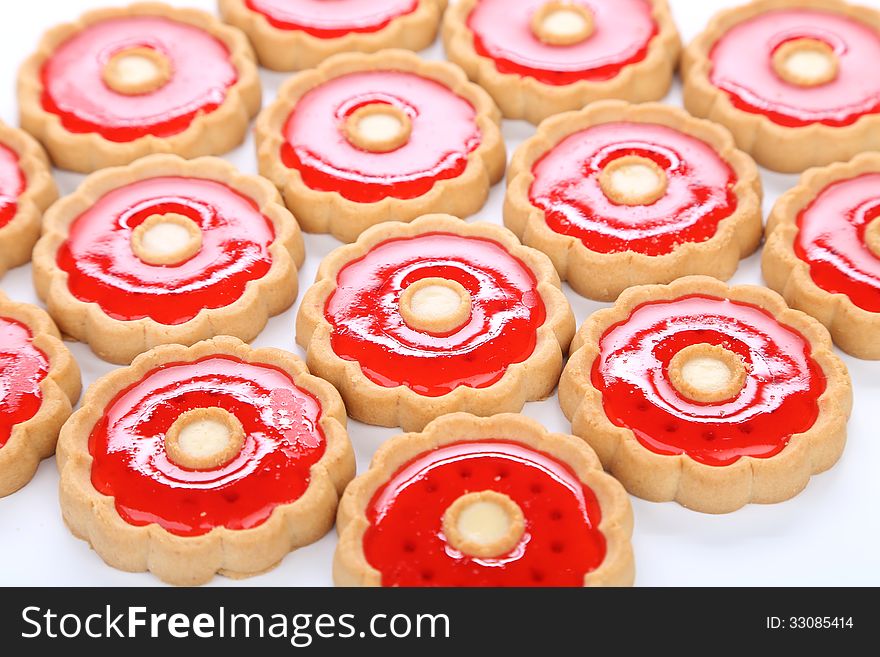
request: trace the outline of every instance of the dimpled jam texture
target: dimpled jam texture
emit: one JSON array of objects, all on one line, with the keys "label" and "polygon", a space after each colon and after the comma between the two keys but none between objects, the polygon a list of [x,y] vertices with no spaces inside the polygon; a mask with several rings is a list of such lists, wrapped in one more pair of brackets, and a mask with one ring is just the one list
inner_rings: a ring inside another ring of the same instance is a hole
[{"label": "dimpled jam texture", "polygon": [[[534,180],[529,193],[531,203],[544,211],[546,224],[555,232],[577,238],[590,250],[599,253],[616,253],[631,251],[653,256],[666,255],[684,242],[703,242],[715,236],[720,222],[735,212],[738,201],[733,190],[737,179],[729,165],[707,143],[662,125],[622,122],[602,124],[570,135],[543,156],[533,167]],[[668,182],[667,192],[654,203],[647,205],[632,205],[617,204],[606,196],[600,184],[600,177],[605,166],[620,158],[633,155],[650,159],[665,172]]]},{"label": "dimpled jam texture", "polygon": [[[218,526],[237,531],[252,528],[266,522],[276,507],[298,500],[310,484],[310,467],[322,458],[327,444],[320,426],[321,410],[318,399],[294,384],[288,374],[270,365],[244,362],[232,357],[214,356],[192,363],[164,364],[115,396],[90,434],[89,447],[93,460],[90,480],[98,492],[114,497],[116,509],[125,522],[138,526],[156,523],[174,535],[201,536]],[[246,438],[240,453],[226,464],[211,470],[189,470],[170,462],[164,446],[165,434],[177,418],[188,410],[217,406],[234,415],[242,424]]]},{"label": "dimpled jam texture", "polygon": [[[221,183],[210,180],[178,177],[161,177],[139,181],[109,192],[81,215],[71,225],[68,238],[58,250],[57,264],[68,275],[67,288],[79,300],[98,304],[108,316],[123,321],[148,318],[165,325],[177,325],[193,319],[201,310],[226,307],[241,298],[249,282],[262,278],[270,271],[272,259],[269,249],[275,238],[273,225],[259,210],[254,202]],[[202,230],[202,248],[193,257],[177,266],[153,266],[142,261],[132,252],[131,237],[134,229],[153,214],[176,213],[192,219]]]},{"label": "dimpled jam texture", "polygon": [[9,223],[16,214],[18,209],[18,200],[26,185],[24,174],[19,167],[19,160],[17,154],[9,148],[0,143],[0,230]]},{"label": "dimpled jam texture", "polygon": [[[364,535],[363,546],[367,561],[381,573],[383,586],[583,586],[585,576],[601,565],[606,555],[606,541],[599,529],[601,511],[595,494],[564,464],[549,455],[518,443],[502,440],[486,440],[477,442],[461,442],[441,447],[417,457],[401,468],[373,497],[367,508],[369,527]],[[510,497],[524,512],[526,531],[518,545],[507,554],[494,558],[476,558],[463,554],[447,542],[442,529],[443,514],[456,499],[468,493],[485,490],[497,491]]]},{"label": "dimpled jam texture", "polygon": [[342,37],[350,33],[368,33],[378,31],[389,25],[392,20],[411,13],[417,9],[420,0],[335,0],[331,3],[324,0],[245,0],[250,9],[263,15],[271,25],[279,29],[302,31],[316,37],[329,39]]},{"label": "dimpled jam texture", "polygon": [[845,294],[855,305],[870,312],[880,312],[880,257],[869,249],[866,243],[866,232],[869,225],[880,218],[880,174],[865,174],[855,178],[834,183],[822,191],[798,218],[799,231],[794,245],[797,256],[809,265],[811,278],[817,285],[828,292]]},{"label": "dimpled jam texture", "polygon": [[11,318],[0,317],[0,448],[7,444],[15,426],[33,418],[40,409],[43,399],[41,384],[48,374],[49,364],[46,355],[34,346],[32,333],[25,325]]},{"label": "dimpled jam texture", "polygon": [[[390,71],[368,71],[348,74],[328,81],[311,90],[299,100],[283,130],[282,160],[287,167],[299,171],[305,184],[313,190],[337,192],[350,201],[369,203],[389,198],[410,199],[426,194],[438,181],[458,177],[466,170],[470,153],[481,144],[481,132],[476,123],[475,109],[469,102],[438,82],[408,72]],[[379,153],[362,150],[348,141],[344,128],[347,119],[360,108],[373,104],[386,104],[397,108],[411,119],[412,130],[409,140],[395,151]]]},{"label": "dimpled jam texture", "polygon": [[474,47],[478,54],[492,60],[500,73],[531,77],[542,83],[550,85],[567,85],[582,81],[605,81],[615,77],[627,66],[645,60],[652,39],[659,32],[647,0],[594,0],[574,3],[586,7],[593,15],[594,30],[591,36],[580,43],[564,47],[548,45],[537,39],[531,28],[532,16],[545,4],[547,0],[481,0],[468,17],[467,25],[473,33]]},{"label": "dimpled jam texture", "polygon": [[[735,107],[743,111],[764,115],[777,124],[788,127],[799,127],[817,123],[833,126],[851,125],[863,116],[880,112],[880,79],[876,74],[876,64],[880,59],[880,35],[868,26],[840,14],[806,9],[789,9],[768,12],[737,25],[720,38],[710,53],[712,68],[710,79],[713,84],[726,92]],[[818,40],[833,48],[839,63],[839,72],[836,79],[824,85],[805,87],[785,82],[774,70],[772,56],[785,43],[802,38]]]},{"label": "dimpled jam texture", "polygon": [[[512,364],[523,362],[531,356],[537,343],[537,331],[546,319],[545,307],[538,291],[534,273],[498,243],[491,240],[440,233],[432,233],[414,237],[389,240],[378,245],[363,257],[345,266],[337,275],[337,288],[327,302],[324,314],[332,327],[331,344],[333,351],[341,358],[357,362],[368,379],[383,387],[407,386],[420,395],[435,397],[449,393],[461,386],[484,388],[498,382]],[[411,329],[400,316],[399,303],[402,292],[418,280],[434,276],[459,282],[471,294],[472,308],[469,320],[459,329],[447,335],[435,335]]]},{"label": "dimpled jam texture", "polygon": [[[87,27],[60,45],[44,64],[42,72],[44,110],[57,116],[66,130],[76,133],[95,133],[112,142],[129,142],[146,136],[169,137],[185,131],[197,117],[214,111],[225,101],[229,88],[237,82],[238,74],[225,45],[213,36],[194,26],[158,17],[137,16],[104,20]],[[110,58],[117,53],[139,47],[154,49],[171,62],[172,76],[168,83],[153,92],[139,95],[126,95],[115,92],[103,81],[103,70]]]},{"label": "dimpled jam texture", "polygon": [[[631,430],[640,443],[650,451],[663,455],[685,454],[694,460],[711,466],[728,466],[743,457],[768,458],[782,452],[794,435],[812,428],[819,414],[818,400],[826,388],[825,376],[812,358],[809,342],[795,330],[777,322],[767,311],[745,303],[694,294],[670,301],[650,302],[637,307],[626,320],[608,329],[602,337],[592,374],[593,385],[601,392],[605,414],[615,425]],[[744,388],[734,399],[717,403],[699,403],[681,396],[670,381],[668,366],[674,355],[686,346],[702,343],[721,346],[742,357],[748,373]]]}]

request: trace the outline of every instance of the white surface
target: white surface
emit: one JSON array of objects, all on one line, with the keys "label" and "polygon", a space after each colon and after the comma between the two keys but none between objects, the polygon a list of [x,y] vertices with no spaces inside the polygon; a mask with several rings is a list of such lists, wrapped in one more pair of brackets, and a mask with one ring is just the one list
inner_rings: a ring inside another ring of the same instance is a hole
[{"label": "white surface", "polygon": [[[770,506],[751,506],[729,515],[711,516],[691,512],[675,504],[655,504],[633,499],[635,514],[634,545],[639,585],[880,585],[880,515],[877,511],[880,489],[877,465],[880,461],[880,364],[847,359],[855,386],[855,405],[848,446],[839,464],[829,472],[814,478],[806,490],[792,501]],[[149,574],[127,574],[106,566],[87,544],[72,537],[61,521],[56,493],[58,477],[53,459],[43,463],[35,479],[23,490],[0,501],[0,585],[153,585],[159,582]],[[54,23],[71,19],[85,9],[124,2],[105,0],[35,0],[23,3],[2,2],[0,15],[0,118],[17,125],[14,86],[17,67],[37,42],[42,31]],[[262,576],[238,582],[217,577],[212,585],[331,585],[331,558],[337,539],[333,532],[319,542],[289,555],[278,568]],[[704,0],[671,0],[684,40],[692,39],[717,9],[732,2]],[[397,431],[350,423],[350,434],[357,453],[359,473],[365,469],[374,450]],[[297,306],[273,320],[254,344],[303,352],[294,344],[294,319]],[[329,236],[306,236],[308,258],[299,278],[303,289],[313,280],[319,261],[340,243]],[[571,430],[554,398],[527,406],[524,412],[556,432]],[[28,265],[6,274],[0,286],[13,299],[36,303]],[[70,345],[88,384],[113,369],[80,344]],[[767,211],[779,194],[794,184],[798,178],[764,172]],[[253,138],[226,157],[245,172],[256,172]],[[494,187],[490,202],[474,219],[500,223],[504,185]],[[511,151],[535,130],[523,122],[505,122],[504,133]],[[742,263],[735,283],[761,283],[758,255]],[[566,289],[579,322],[603,305],[585,300]],[[272,99],[285,75],[264,72],[266,102]],[[56,175],[63,194],[71,193],[83,177],[63,172]],[[173,4],[214,10],[214,0],[173,0]],[[430,58],[442,58],[442,49],[437,44],[425,53]],[[669,103],[681,104],[678,87],[670,94]],[[880,0],[863,0],[880,8]]]}]

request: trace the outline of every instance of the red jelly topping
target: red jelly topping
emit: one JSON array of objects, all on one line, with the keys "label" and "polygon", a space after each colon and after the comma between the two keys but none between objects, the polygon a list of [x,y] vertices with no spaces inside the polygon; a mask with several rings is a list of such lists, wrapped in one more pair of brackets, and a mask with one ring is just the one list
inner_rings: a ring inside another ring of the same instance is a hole
[{"label": "red jelly topping", "polygon": [[628,65],[645,60],[651,40],[659,32],[646,0],[576,0],[570,3],[584,6],[593,16],[594,30],[591,36],[580,43],[564,47],[545,44],[533,32],[531,22],[534,14],[546,4],[546,0],[480,0],[468,18],[467,23],[474,36],[474,47],[479,55],[492,59],[499,72],[531,77],[543,83],[553,85],[566,85],[581,81],[604,81],[615,77]]},{"label": "red jelly topping", "polygon": [[16,215],[18,206],[18,198],[25,189],[26,183],[24,175],[20,169],[18,156],[14,151],[0,144],[0,228],[4,227]]},{"label": "red jelly topping", "polygon": [[[551,456],[518,443],[492,440],[451,444],[421,455],[399,470],[374,496],[366,511],[370,524],[363,541],[366,558],[381,573],[384,586],[583,586],[585,576],[603,563],[606,552],[605,539],[598,528],[602,515],[595,495],[568,467]],[[447,508],[462,495],[485,490],[497,491],[510,497],[524,512],[526,531],[520,543],[509,553],[497,558],[475,558],[462,553],[448,543],[442,529],[442,518]]]},{"label": "red jelly topping", "polygon": [[[215,37],[194,26],[158,17],[137,16],[107,20],[91,25],[64,42],[45,63],[42,73],[43,87],[43,105],[46,111],[58,115],[66,130],[77,133],[96,132],[111,142],[128,142],[149,135],[167,137],[183,132],[199,116],[213,111],[225,101],[229,87],[237,82],[238,75],[225,45]],[[103,71],[110,58],[123,51],[141,47],[155,50],[170,61],[172,72],[170,80],[156,91],[139,95],[124,95],[113,90],[103,81]]]},{"label": "red jelly topping", "polygon": [[[239,530],[252,528],[265,522],[276,507],[293,502],[303,495],[310,484],[310,468],[323,456],[327,442],[318,423],[322,414],[318,399],[295,385],[288,375],[274,366],[246,363],[232,357],[214,356],[197,362],[163,365],[120,393],[105,410],[90,436],[89,449],[93,457],[91,480],[97,491],[115,498],[116,509],[126,522],[139,526],[155,523],[172,533],[183,536],[202,535],[217,527]],[[219,406],[239,418],[247,437],[239,454],[226,464],[212,470],[189,470],[172,463],[165,452],[164,438],[167,431],[179,416],[192,409]]]},{"label": "red jelly topping", "polygon": [[[306,185],[315,190],[337,192],[349,200],[367,203],[380,201],[388,197],[410,199],[426,194],[438,180],[454,178],[462,174],[466,168],[469,154],[481,144],[481,134],[477,125],[474,107],[442,84],[411,73],[390,71],[372,71],[348,74],[329,81],[310,91],[298,102],[284,129],[285,142],[281,153],[284,164],[299,171]],[[398,149],[386,153],[371,152],[355,147],[345,136],[344,127],[346,120],[361,107],[378,103],[392,105],[406,114],[412,122],[412,132],[408,141]]]},{"label": "red jelly topping", "polygon": [[[834,126],[850,125],[863,116],[880,112],[880,81],[876,74],[876,62],[880,60],[880,40],[876,31],[869,26],[840,14],[806,9],[790,9],[767,12],[737,25],[718,40],[710,55],[713,66],[710,78],[713,84],[728,93],[734,106],[744,111],[764,115],[777,124],[790,127],[797,127],[818,123]],[[772,56],[784,43],[803,38],[818,40],[830,46],[838,57],[839,69],[837,78],[821,86],[806,87],[785,82],[774,70]]]},{"label": "red jelly topping", "polygon": [[[590,251],[601,253],[633,251],[653,256],[668,254],[681,243],[706,241],[715,235],[719,222],[728,217],[737,209],[737,199],[733,189],[737,179],[729,165],[708,145],[698,139],[661,125],[637,123],[611,123],[595,126],[569,136],[552,149],[533,166],[534,181],[530,190],[531,203],[544,211],[547,225],[556,232],[579,238]],[[604,167],[617,159],[633,155],[653,160],[666,174],[668,186],[666,194],[651,205],[624,205],[615,203],[605,195],[599,181]]]},{"label": "red jelly topping", "polygon": [[[386,388],[404,385],[424,396],[435,397],[449,393],[461,386],[485,388],[500,380],[511,364],[523,362],[533,354],[537,340],[537,330],[545,321],[545,308],[538,291],[535,277],[525,265],[494,241],[434,232],[414,237],[390,240],[378,245],[364,257],[347,265],[338,273],[337,288],[327,302],[325,314],[333,329],[331,343],[334,352],[343,359],[356,361],[370,380]],[[405,323],[399,311],[400,296],[407,287],[419,280],[434,276],[459,282],[472,296],[471,317],[460,329],[448,335],[435,335],[414,330]]]},{"label": "red jelly topping", "polygon": [[[108,316],[124,321],[149,318],[163,324],[174,325],[191,320],[203,309],[215,309],[230,305],[244,294],[247,284],[266,275],[270,269],[272,260],[268,249],[274,240],[273,225],[260,212],[254,201],[216,181],[176,177],[163,177],[140,181],[109,192],[73,222],[68,239],[58,249],[57,261],[60,268],[69,274],[67,284],[71,293],[81,301],[97,303]],[[174,266],[154,266],[141,261],[132,250],[131,239],[134,229],[153,214],[176,213],[192,219],[202,230],[202,249],[189,260]]]},{"label": "red jelly topping", "polygon": [[834,183],[821,192],[808,208],[798,218],[799,231],[794,245],[797,256],[809,264],[812,279],[821,288],[832,293],[842,293],[848,296],[854,304],[870,312],[880,312],[880,258],[867,247],[865,235],[868,226],[880,216],[880,174],[865,174],[855,178]]},{"label": "red jelly topping", "polygon": [[7,443],[15,426],[33,418],[40,409],[43,397],[40,385],[48,374],[49,364],[45,355],[32,344],[33,335],[27,326],[13,319],[0,317],[0,449]]},{"label": "red jelly topping", "polygon": [[[809,342],[796,331],[777,322],[769,312],[749,304],[694,294],[674,300],[646,303],[634,310],[628,319],[610,328],[600,340],[600,353],[592,372],[592,384],[601,391],[606,415],[614,424],[631,430],[642,445],[656,453],[666,455],[685,454],[696,461],[713,466],[726,466],[745,456],[768,458],[781,452],[793,436],[812,427],[818,416],[818,399],[827,386],[823,372],[811,357]],[[679,394],[670,380],[668,369],[670,361],[682,348],[701,343],[721,346],[741,356],[749,374],[742,391],[732,400],[714,404],[693,402]]]},{"label": "red jelly topping", "polygon": [[299,30],[320,38],[337,38],[353,32],[365,33],[378,31],[387,26],[392,20],[415,11],[420,0],[335,0],[331,3],[324,0],[246,0],[247,6],[252,10],[264,15],[270,24],[282,30]]},{"label": "red jelly topping", "polygon": [[[672,301],[655,301],[638,306],[626,320],[610,328],[602,337],[592,376],[593,385],[601,392],[606,415],[614,424],[631,430],[641,444],[656,454],[686,454],[696,461],[715,466],[729,465],[744,456],[768,458],[782,451],[794,435],[812,427],[819,413],[818,399],[825,390],[825,375],[810,355],[810,343],[793,329],[781,324],[765,310],[749,304],[695,294]],[[721,346],[741,356],[749,373],[742,391],[733,400],[712,404],[695,402],[679,394],[669,378],[669,361],[686,346],[702,343]]]}]

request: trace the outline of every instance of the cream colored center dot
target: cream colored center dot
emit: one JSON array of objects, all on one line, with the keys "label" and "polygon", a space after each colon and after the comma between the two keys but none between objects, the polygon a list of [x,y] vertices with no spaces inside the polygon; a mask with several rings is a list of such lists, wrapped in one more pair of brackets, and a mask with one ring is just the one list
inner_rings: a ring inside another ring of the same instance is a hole
[{"label": "cream colored center dot", "polygon": [[111,57],[106,64],[103,71],[103,78],[108,87],[119,93],[126,95],[140,95],[156,91],[167,83],[171,77],[171,64],[166,56],[151,48],[139,47],[120,51]]},{"label": "cream colored center dot", "polygon": [[811,87],[823,85],[834,80],[838,74],[839,61],[837,55],[831,47],[824,42],[814,39],[804,38],[790,41],[777,48],[773,55],[773,66],[776,73],[785,81],[798,86]]},{"label": "cream colored center dot", "polygon": [[559,46],[568,46],[577,44],[586,40],[593,34],[594,26],[593,15],[587,8],[581,5],[564,2],[548,2],[536,11],[532,19],[532,31],[539,40],[548,45]]},{"label": "cream colored center dot", "polygon": [[134,229],[131,239],[132,250],[139,259],[148,264],[159,266],[175,265],[186,261],[200,251],[202,244],[202,233],[200,227],[188,217],[174,213],[152,215]]},{"label": "cream colored center dot", "polygon": [[172,462],[185,468],[197,470],[213,469],[226,464],[239,454],[244,444],[244,430],[238,419],[226,410],[213,407],[192,410],[181,415],[166,433],[165,442],[166,453]]},{"label": "cream colored center dot", "polygon": [[688,346],[677,353],[670,362],[669,369],[670,380],[678,392],[688,399],[704,403],[713,403],[730,400],[737,396],[745,385],[747,373],[746,368],[740,356],[729,350],[716,345],[697,344]]},{"label": "cream colored center dot", "polygon": [[865,240],[868,248],[875,257],[880,258],[880,217],[873,220],[867,227],[865,233]]},{"label": "cream colored center dot", "polygon": [[390,152],[399,148],[408,142],[412,131],[412,123],[410,118],[404,111],[397,107],[386,103],[373,103],[364,106],[352,113],[345,122],[345,134],[350,143],[363,150],[380,153]]},{"label": "cream colored center dot", "polygon": [[490,558],[499,557],[508,553],[520,542],[525,532],[525,522],[522,510],[510,497],[495,491],[488,490],[480,492],[466,494],[458,498],[446,511],[443,518],[443,531],[450,545],[465,554],[480,558]]},{"label": "cream colored center dot", "polygon": [[665,171],[653,161],[647,158],[639,156],[625,156],[613,160],[607,164],[601,172],[599,181],[604,194],[615,203],[622,205],[649,205],[655,202],[665,195],[669,183]]},{"label": "cream colored center dot", "polygon": [[401,315],[407,325],[414,330],[435,334],[443,334],[455,331],[467,322],[471,314],[472,299],[468,291],[457,281],[440,278],[424,278],[410,285],[404,290],[399,303]]}]

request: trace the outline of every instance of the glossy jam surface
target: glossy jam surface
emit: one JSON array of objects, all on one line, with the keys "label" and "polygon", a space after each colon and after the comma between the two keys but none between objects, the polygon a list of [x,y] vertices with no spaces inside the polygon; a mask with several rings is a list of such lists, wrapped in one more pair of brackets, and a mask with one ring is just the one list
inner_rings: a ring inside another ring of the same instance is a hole
[{"label": "glossy jam surface", "polygon": [[[733,188],[737,180],[734,172],[712,147],[693,137],[661,125],[622,122],[598,125],[569,136],[552,149],[533,166],[534,181],[530,190],[531,203],[544,211],[548,226],[556,232],[578,238],[591,251],[602,253],[633,251],[654,256],[668,254],[680,243],[706,241],[715,235],[719,223],[736,211],[737,201]],[[605,166],[617,159],[632,155],[641,156],[655,162],[666,174],[668,185],[665,195],[650,205],[624,205],[616,203],[606,196],[600,184],[600,176]]]},{"label": "glossy jam surface", "polygon": [[19,166],[19,160],[17,154],[9,148],[0,143],[0,229],[7,225],[17,213],[19,197],[24,190],[26,185],[25,177]]},{"label": "glossy jam surface", "polygon": [[[384,586],[583,586],[585,575],[596,569],[605,559],[606,541],[599,529],[601,513],[596,496],[567,466],[551,456],[516,442],[490,440],[450,444],[419,456],[403,467],[375,494],[367,509],[370,525],[362,541],[367,561],[382,574]],[[463,554],[448,543],[442,529],[443,514],[455,500],[467,492],[496,491],[509,496],[524,512],[526,531],[518,545],[507,554],[497,558],[476,558]]]},{"label": "glossy jam surface", "polygon": [[566,85],[581,81],[604,81],[616,77],[625,66],[645,60],[651,40],[659,32],[647,0],[576,0],[575,4],[583,5],[593,16],[594,32],[588,39],[570,46],[556,46],[545,44],[534,35],[531,26],[532,16],[545,4],[547,0],[481,0],[468,17],[467,24],[474,36],[474,46],[478,54],[493,60],[499,72],[531,77],[543,83],[553,85]]},{"label": "glossy jam surface", "polygon": [[[880,35],[868,26],[836,13],[802,9],[789,9],[768,12],[737,25],[720,38],[711,52],[712,70],[709,78],[713,84],[727,93],[735,107],[743,111],[765,115],[775,123],[789,127],[797,127],[818,123],[834,126],[850,125],[863,116],[880,112],[880,79],[876,74],[877,63],[880,59]],[[774,70],[772,56],[785,43],[802,38],[818,40],[830,46],[838,58],[839,70],[837,78],[823,86],[805,87],[785,82]]]},{"label": "glossy jam surface", "polygon": [[[326,440],[320,427],[321,409],[316,397],[296,386],[287,373],[268,365],[246,363],[231,357],[213,356],[197,362],[164,365],[144,376],[140,381],[119,393],[106,409],[90,435],[89,450],[93,457],[91,480],[98,492],[114,497],[117,510],[126,522],[139,526],[155,523],[172,533],[183,536],[201,536],[217,526],[237,530],[253,528],[266,521],[276,507],[298,500],[310,485],[310,468],[325,454]],[[169,461],[163,440],[169,427],[183,412],[204,407],[220,407],[231,413],[242,423],[246,437],[241,452],[228,463],[212,470],[188,470]]]},{"label": "glossy jam surface", "polygon": [[[252,200],[222,184],[211,180],[176,177],[162,177],[139,181],[109,192],[73,222],[68,239],[58,249],[57,261],[60,268],[69,274],[67,285],[73,295],[84,302],[96,302],[109,316],[123,321],[149,318],[166,325],[180,324],[192,319],[202,310],[225,307],[242,297],[249,282],[264,277],[270,269],[272,261],[269,249],[274,239],[274,228]],[[202,248],[192,258],[175,266],[154,266],[141,261],[132,251],[131,240],[133,230],[153,214],[177,213],[192,219],[202,230]]]},{"label": "glossy jam surface", "polygon": [[[605,413],[614,424],[632,430],[639,442],[653,452],[665,455],[685,454],[696,461],[713,466],[730,465],[744,456],[767,458],[782,452],[793,435],[810,429],[818,417],[818,400],[826,386],[824,375],[811,356],[809,342],[794,330],[778,323],[768,312],[749,304],[696,295],[673,300],[647,303],[637,308],[627,320],[610,328],[600,340],[600,352],[592,374],[593,384],[602,394]],[[668,370],[670,361],[683,347],[703,343],[721,346],[741,356],[749,373],[744,388],[735,399],[719,403],[698,403],[681,396],[671,382]]]},{"label": "glossy jam surface", "polygon": [[820,287],[828,292],[845,294],[856,305],[870,312],[880,312],[880,258],[868,248],[865,237],[868,226],[880,216],[880,174],[865,174],[855,178],[834,183],[821,192],[798,218],[799,231],[794,245],[797,256],[809,264],[812,279]]},{"label": "glossy jam surface", "polygon": [[[500,380],[511,364],[523,362],[532,355],[537,342],[537,330],[545,321],[546,313],[533,273],[501,245],[491,240],[439,233],[386,241],[378,245],[364,257],[347,265],[337,275],[337,288],[327,302],[325,314],[332,327],[331,345],[335,353],[344,359],[358,362],[363,372],[372,381],[384,387],[407,386],[419,394],[432,397],[449,393],[461,386],[485,388]],[[448,335],[436,335],[411,329],[400,315],[399,302],[403,290],[418,280],[434,277],[445,278],[459,283],[472,295],[471,317],[461,328]]]},{"label": "glossy jam surface", "polygon": [[0,317],[0,449],[7,443],[15,426],[34,417],[42,405],[43,396],[40,386],[50,370],[48,360],[44,353],[34,346],[32,332],[23,324],[10,318]]},{"label": "glossy jam surface", "polygon": [[[392,71],[371,71],[348,74],[331,80],[310,91],[298,102],[285,127],[282,159],[286,166],[299,171],[306,185],[315,190],[337,192],[349,200],[367,203],[380,201],[388,197],[410,199],[426,194],[440,180],[458,177],[466,168],[469,154],[479,146],[481,139],[474,106],[439,83],[411,73]],[[410,140],[396,150],[382,153],[365,151],[355,146],[345,136],[344,127],[346,120],[361,107],[379,103],[396,107],[410,118],[413,127]]]},{"label": "glossy jam surface", "polygon": [[[140,16],[110,19],[89,26],[59,46],[46,62],[42,71],[44,108],[59,117],[64,127],[74,133],[97,133],[109,141],[128,142],[149,135],[167,137],[181,133],[189,127],[197,116],[212,112],[223,103],[231,86],[237,82],[238,75],[227,48],[222,42],[197,27],[163,18]],[[150,93],[139,95],[125,95],[112,90],[102,79],[104,67],[115,54],[138,47],[153,49],[170,60],[172,75],[167,84]]]},{"label": "glossy jam surface", "polygon": [[270,24],[279,29],[303,31],[319,38],[337,38],[353,32],[362,33],[376,32],[387,26],[392,20],[415,11],[420,0],[246,0],[247,6],[252,10],[264,15]]}]

